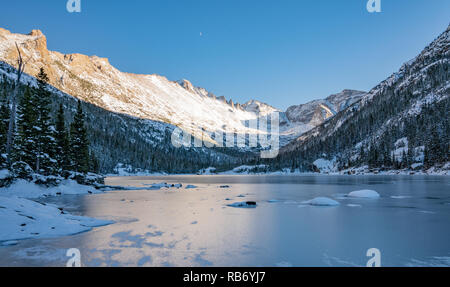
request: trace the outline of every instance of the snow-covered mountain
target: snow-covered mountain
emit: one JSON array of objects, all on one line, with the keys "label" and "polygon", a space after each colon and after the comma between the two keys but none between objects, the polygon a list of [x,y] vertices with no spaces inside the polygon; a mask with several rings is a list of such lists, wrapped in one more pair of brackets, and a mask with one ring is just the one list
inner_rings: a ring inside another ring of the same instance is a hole
[{"label": "snow-covered mountain", "polygon": [[217,97],[206,89],[194,86],[189,80],[171,81],[161,75],[141,75],[121,72],[110,64],[107,58],[77,54],[65,54],[47,50],[47,38],[40,30],[34,30],[27,35],[11,33],[7,30],[0,28],[0,60],[12,66],[16,63],[17,55],[16,42],[20,48],[27,63],[25,73],[32,76],[36,75],[42,66],[49,77],[49,83],[58,90],[112,112],[121,113],[142,119],[146,119],[175,126],[194,134],[199,135],[202,129],[211,132],[220,131],[226,133],[249,134],[262,133],[248,127],[248,120],[266,117],[275,112],[280,112],[280,144],[283,145],[319,124],[325,119],[333,115],[354,98],[364,94],[360,92],[344,92],[313,103],[292,107],[285,113],[267,104],[255,100],[251,100],[241,105],[223,97]]},{"label": "snow-covered mountain", "polygon": [[332,117],[352,104],[359,100],[366,95],[366,92],[346,89],[339,93],[331,95],[325,99],[312,101],[305,104],[297,105],[289,107],[286,112],[287,118],[294,123],[308,124],[314,127],[321,124],[327,119]]},{"label": "snow-covered mountain", "polygon": [[176,126],[191,132],[203,128],[209,131],[221,130],[225,132],[252,133],[245,126],[245,121],[256,118],[256,114],[237,107],[230,101],[216,97],[204,89],[195,87],[187,79],[176,83],[158,75],[140,75],[121,72],[110,64],[108,59],[78,54],[64,54],[47,50],[46,37],[38,30],[33,30],[29,35],[13,34],[6,30],[0,28],[0,60],[9,64],[14,65],[17,58],[15,43],[18,44],[27,62],[25,72],[30,75],[35,75],[43,66],[49,77],[49,83],[58,89],[77,98],[96,105],[113,112],[123,113],[140,118],[163,122]]},{"label": "snow-covered mountain", "polygon": [[[358,166],[367,166],[387,169],[392,168],[414,168],[422,165],[427,168],[445,166],[450,156],[449,144],[450,140],[450,118],[448,112],[450,108],[450,25],[446,30],[421,52],[418,56],[402,65],[400,69],[375,87],[359,100],[357,91],[353,96],[337,95],[328,100],[332,108],[349,106],[335,116],[302,135],[281,150],[281,156],[288,166],[294,166],[323,159],[329,160],[335,170]],[[292,158],[296,158],[296,163],[292,164]],[[400,158],[398,152],[403,153]],[[398,147],[401,142],[404,146]],[[313,117],[307,117],[306,121]],[[305,115],[304,111],[299,113]]]}]

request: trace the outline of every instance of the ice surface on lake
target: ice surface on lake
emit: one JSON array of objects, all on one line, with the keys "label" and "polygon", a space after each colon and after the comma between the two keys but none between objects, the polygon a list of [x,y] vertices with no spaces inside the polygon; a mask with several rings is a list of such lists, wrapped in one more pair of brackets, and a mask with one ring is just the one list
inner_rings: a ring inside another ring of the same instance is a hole
[{"label": "ice surface on lake", "polygon": [[[76,235],[45,239],[18,240],[17,245],[0,246],[0,266],[65,266],[67,259],[65,252],[70,247],[80,248],[83,266],[361,266],[365,266],[369,259],[366,255],[368,248],[378,248],[382,255],[381,266],[407,266],[450,265],[445,259],[450,256],[450,210],[448,189],[450,178],[439,176],[318,176],[312,175],[290,176],[219,176],[188,176],[108,178],[106,184],[113,186],[147,187],[154,183],[182,184],[183,188],[162,188],[154,190],[119,190],[93,195],[68,195],[46,198],[41,201],[49,206],[57,206],[71,214],[114,221],[115,223]],[[341,202],[341,207],[314,207],[298,204],[319,197],[324,197]],[[376,200],[345,196],[352,190],[376,190],[381,196]],[[256,208],[232,208],[226,204],[250,201],[258,203]],[[184,189],[188,185],[196,185],[198,189]],[[246,195],[244,199],[236,197],[242,194]],[[400,200],[391,196],[404,196]]]},{"label": "ice surface on lake", "polygon": [[362,207],[362,205],[358,204],[347,204],[348,207]]},{"label": "ice surface on lake", "polygon": [[273,203],[277,203],[281,201],[276,199],[275,199],[271,199],[266,202]]}]

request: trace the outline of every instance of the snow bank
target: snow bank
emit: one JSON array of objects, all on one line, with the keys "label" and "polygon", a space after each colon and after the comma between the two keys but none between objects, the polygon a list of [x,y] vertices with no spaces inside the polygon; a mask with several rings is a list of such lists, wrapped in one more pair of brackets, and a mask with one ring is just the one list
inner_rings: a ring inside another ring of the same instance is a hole
[{"label": "snow bank", "polygon": [[314,206],[336,206],[340,205],[340,203],[332,199],[325,197],[318,197],[311,200],[305,201],[301,203],[304,204],[308,204]]},{"label": "snow bank", "polygon": [[60,185],[53,187],[48,188],[25,180],[18,180],[10,186],[5,188],[0,189],[0,196],[12,197],[33,198],[38,198],[42,197],[69,194],[73,195],[80,194],[85,194],[102,193],[102,192],[90,186],[82,185],[73,180],[63,180]]},{"label": "snow bank", "polygon": [[209,168],[199,170],[197,174],[200,175],[211,175],[216,174],[216,168],[214,167],[207,167]]},{"label": "snow bank", "polygon": [[5,169],[1,169],[3,170],[0,170],[0,180],[5,179],[11,176],[9,170]]},{"label": "snow bank", "polygon": [[231,174],[248,174],[263,173],[267,172],[268,167],[269,166],[261,164],[263,165],[245,165],[239,166],[235,168],[228,172],[224,172],[226,173]]},{"label": "snow bank", "polygon": [[4,242],[2,245],[8,244],[17,240],[32,238],[44,238],[60,236],[71,235],[91,230],[94,227],[106,225],[113,223],[112,221],[101,220],[85,217],[66,214],[55,206],[48,204],[43,204],[27,199],[16,197],[12,197],[0,196],[0,241]]},{"label": "snow bank", "polygon": [[[141,190],[159,190],[162,188],[176,188],[178,189],[182,187],[182,185],[181,183],[173,184],[169,184],[164,182],[162,183],[157,183],[147,184],[143,183],[144,187],[126,186],[111,186],[109,187],[113,189],[112,190],[116,189],[125,190],[134,190],[132,191]],[[191,187],[189,188],[193,188],[195,187]]]},{"label": "snow bank", "polygon": [[380,197],[379,193],[373,190],[359,190],[351,192],[350,192],[347,197],[364,198],[378,198]]},{"label": "snow bank", "polygon": [[313,165],[322,173],[328,173],[333,172],[337,169],[335,167],[336,161],[335,159],[331,160],[323,159],[324,158],[320,158],[313,162]]},{"label": "snow bank", "polygon": [[237,202],[230,204],[226,205],[230,207],[241,208],[256,208],[257,206],[256,202],[248,201],[246,202]]},{"label": "snow bank", "polygon": [[121,176],[125,177],[132,176],[164,176],[168,174],[164,172],[155,172],[143,169],[138,168],[134,168],[133,166],[120,163],[118,163],[114,169],[114,173],[108,174],[106,175],[109,177],[116,177]]}]

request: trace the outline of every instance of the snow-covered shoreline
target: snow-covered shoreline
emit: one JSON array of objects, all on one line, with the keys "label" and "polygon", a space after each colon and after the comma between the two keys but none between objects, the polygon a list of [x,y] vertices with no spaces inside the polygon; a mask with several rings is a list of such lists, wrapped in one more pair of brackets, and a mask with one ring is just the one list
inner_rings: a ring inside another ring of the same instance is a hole
[{"label": "snow-covered shoreline", "polygon": [[282,171],[264,172],[250,172],[246,171],[242,172],[237,172],[233,170],[214,173],[195,173],[178,174],[156,173],[144,173],[140,172],[135,174],[131,173],[123,174],[107,174],[106,177],[139,177],[143,176],[148,177],[165,177],[188,176],[222,176],[226,175],[235,176],[275,176],[273,175],[282,176],[310,176],[312,175],[321,176],[383,176],[389,175],[396,176],[394,175],[411,176],[446,176],[450,175],[450,170],[435,170],[431,169],[426,171],[408,170],[398,170],[376,171],[371,172],[364,169],[359,169],[345,170],[337,172],[299,172],[298,170],[291,172],[288,168]]},{"label": "snow-covered shoreline", "polygon": [[52,196],[69,195],[85,195],[103,192],[91,186],[82,185],[73,180],[63,180],[59,185],[52,187],[46,187],[24,180],[17,180],[9,186],[0,189],[0,246],[17,244],[17,240],[56,237],[61,236],[72,235],[92,230],[93,227],[103,226],[114,223],[112,221],[95,219],[83,216],[75,216],[67,213],[61,208],[52,204],[41,203],[36,200]]}]

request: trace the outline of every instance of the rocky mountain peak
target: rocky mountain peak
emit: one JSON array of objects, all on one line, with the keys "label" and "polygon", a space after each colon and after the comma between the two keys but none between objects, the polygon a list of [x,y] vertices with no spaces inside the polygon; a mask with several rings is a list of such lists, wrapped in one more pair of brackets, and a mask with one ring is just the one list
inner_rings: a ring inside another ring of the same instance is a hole
[{"label": "rocky mountain peak", "polygon": [[28,35],[33,36],[44,36],[44,35],[41,30],[37,29],[33,29]]},{"label": "rocky mountain peak", "polygon": [[178,81],[177,81],[179,85],[183,87],[185,89],[192,92],[196,92],[195,91],[193,84],[189,81],[185,79],[183,79]]}]

